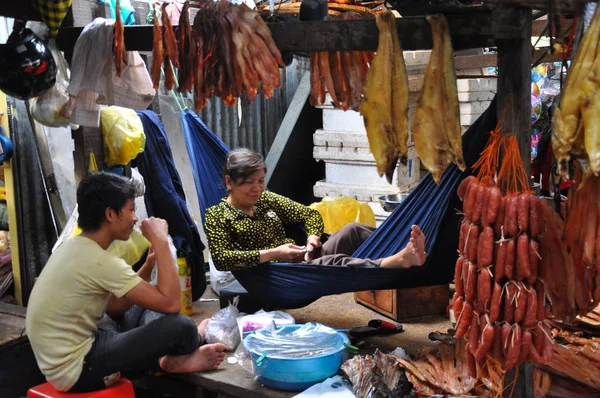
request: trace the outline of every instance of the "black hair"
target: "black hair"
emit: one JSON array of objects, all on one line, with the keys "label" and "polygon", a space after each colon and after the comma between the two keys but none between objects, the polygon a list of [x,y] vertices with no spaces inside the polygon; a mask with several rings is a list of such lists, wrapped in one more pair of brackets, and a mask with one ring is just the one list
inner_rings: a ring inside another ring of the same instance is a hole
[{"label": "black hair", "polygon": [[80,181],[77,191],[78,216],[78,224],[83,231],[92,232],[97,231],[106,219],[105,214],[107,208],[113,209],[117,214],[121,213],[122,208],[126,205],[128,200],[135,199],[136,191],[134,183],[126,178],[114,174],[102,173],[92,173]]},{"label": "black hair", "polygon": [[224,167],[224,175],[229,176],[232,182],[237,184],[237,182],[244,180],[257,171],[264,169],[266,173],[266,167],[263,156],[246,148],[240,148],[232,151],[228,154]]}]

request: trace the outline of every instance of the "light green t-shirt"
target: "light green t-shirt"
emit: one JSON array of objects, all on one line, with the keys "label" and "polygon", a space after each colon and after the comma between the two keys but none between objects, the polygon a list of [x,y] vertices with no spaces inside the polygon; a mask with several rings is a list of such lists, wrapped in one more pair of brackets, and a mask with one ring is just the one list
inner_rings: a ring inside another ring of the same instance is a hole
[{"label": "light green t-shirt", "polygon": [[39,368],[53,386],[60,391],[67,391],[76,383],[82,371],[84,358],[91,348],[98,323],[105,314],[110,292],[120,298],[142,281],[142,280],[125,261],[104,250],[94,241],[84,237],[76,236],[63,244],[52,254],[36,282],[29,300],[26,319],[27,334],[33,349]]}]

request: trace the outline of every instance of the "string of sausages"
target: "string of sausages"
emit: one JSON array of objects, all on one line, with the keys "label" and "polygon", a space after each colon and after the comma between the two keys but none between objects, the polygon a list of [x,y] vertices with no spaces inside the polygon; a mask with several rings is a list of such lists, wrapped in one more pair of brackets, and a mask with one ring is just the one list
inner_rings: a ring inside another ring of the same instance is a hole
[{"label": "string of sausages", "polygon": [[451,306],[457,319],[455,338],[467,337],[466,354],[472,374],[477,374],[477,366],[482,366],[488,356],[493,358],[507,370],[529,361],[542,364],[551,359],[553,342],[544,321],[546,317],[546,295],[544,282],[540,277],[540,263],[539,242],[545,230],[544,218],[541,199],[529,193],[514,194],[503,197],[500,189],[492,178],[479,179],[471,175],[460,183],[457,194],[463,201],[464,218],[461,224],[459,239],[459,257],[455,266],[455,292]]}]

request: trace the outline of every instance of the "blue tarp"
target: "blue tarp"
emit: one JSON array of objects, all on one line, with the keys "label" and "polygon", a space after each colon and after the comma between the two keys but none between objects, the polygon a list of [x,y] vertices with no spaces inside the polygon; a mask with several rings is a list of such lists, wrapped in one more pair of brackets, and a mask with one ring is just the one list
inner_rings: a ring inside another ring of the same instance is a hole
[{"label": "blue tarp", "polygon": [[144,150],[136,159],[139,170],[144,178],[146,189],[144,197],[148,215],[165,219],[169,225],[169,232],[173,239],[180,257],[185,257],[191,270],[192,288],[192,296],[194,301],[200,298],[206,289],[206,283],[203,254],[204,246],[201,241],[197,226],[190,215],[187,207],[186,200],[180,176],[176,169],[167,135],[156,113],[149,111],[139,111],[138,114],[143,124],[146,141],[146,146]]}]

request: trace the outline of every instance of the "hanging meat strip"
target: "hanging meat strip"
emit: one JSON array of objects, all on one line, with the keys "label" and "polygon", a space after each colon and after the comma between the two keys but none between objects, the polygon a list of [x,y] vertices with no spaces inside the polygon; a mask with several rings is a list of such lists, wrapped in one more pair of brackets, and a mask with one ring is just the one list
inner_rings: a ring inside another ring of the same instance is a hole
[{"label": "hanging meat strip", "polygon": [[312,52],[310,56],[311,62],[311,84],[310,103],[312,106],[316,106],[323,105],[325,100],[325,91],[321,76],[321,72],[319,68],[319,58],[318,60],[319,52]]},{"label": "hanging meat strip", "polygon": [[160,84],[161,71],[161,67],[164,61],[164,50],[163,45],[162,30],[158,19],[156,15],[156,10],[153,13],[153,49],[152,53],[151,76],[153,84],[154,89],[157,90]]},{"label": "hanging meat strip", "polygon": [[179,69],[179,83],[178,92],[192,92],[194,85],[194,77],[193,68],[195,64],[195,51],[191,51],[191,27],[189,17],[189,2],[186,1],[183,6],[179,20],[178,35],[178,51],[180,68]]},{"label": "hanging meat strip", "polygon": [[179,68],[179,60],[177,46],[177,42],[173,28],[169,18],[166,12],[167,3],[162,3],[162,12],[161,19],[164,30],[164,34],[163,38],[164,48],[166,54],[164,67],[165,75],[165,85],[167,90],[173,90],[175,83],[175,77],[173,68]]},{"label": "hanging meat strip", "polygon": [[114,29],[113,49],[114,55],[114,61],[116,69],[116,74],[119,78],[122,74],[123,70],[123,65],[127,65],[126,51],[125,47],[124,38],[124,26],[121,18],[120,5],[120,1],[118,0],[116,2],[116,19]]}]

